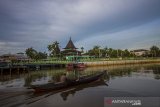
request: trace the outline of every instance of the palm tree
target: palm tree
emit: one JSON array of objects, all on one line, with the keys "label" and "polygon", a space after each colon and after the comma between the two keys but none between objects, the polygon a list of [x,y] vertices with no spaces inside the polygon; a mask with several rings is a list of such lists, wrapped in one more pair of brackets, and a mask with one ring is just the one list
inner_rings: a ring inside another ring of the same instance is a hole
[{"label": "palm tree", "polygon": [[103,49],[104,51],[104,56],[107,57],[108,55],[108,47],[107,46]]},{"label": "palm tree", "polygon": [[60,52],[59,43],[57,41],[53,42],[53,43],[48,45],[48,49],[51,53],[51,55],[55,56],[59,56]]},{"label": "palm tree", "polygon": [[29,48],[27,48],[26,51],[25,51],[27,56],[32,59],[35,59],[37,55],[37,51],[31,47]]},{"label": "palm tree", "polygon": [[98,57],[100,57],[100,47],[101,46],[97,45],[93,47],[93,51],[95,56]]},{"label": "palm tree", "polygon": [[111,47],[110,49],[109,47],[108,52],[109,57],[112,57],[112,53],[113,49]]},{"label": "palm tree", "polygon": [[150,49],[150,51],[152,55],[152,56],[157,57],[159,53],[159,48],[156,46],[152,46]]},{"label": "palm tree", "polygon": [[97,45],[93,47],[93,50],[99,49],[100,47],[101,46]]}]

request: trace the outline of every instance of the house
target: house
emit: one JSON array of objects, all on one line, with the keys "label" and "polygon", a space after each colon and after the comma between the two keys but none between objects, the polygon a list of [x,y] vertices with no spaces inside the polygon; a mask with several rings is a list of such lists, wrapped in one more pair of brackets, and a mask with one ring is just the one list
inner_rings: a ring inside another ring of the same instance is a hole
[{"label": "house", "polygon": [[30,59],[23,53],[17,53],[16,55],[15,53],[16,60],[19,61],[29,61]]},{"label": "house", "polygon": [[23,53],[18,53],[16,54],[5,54],[1,56],[0,57],[1,60],[6,61],[29,61],[29,58]]},{"label": "house", "polygon": [[6,61],[11,61],[16,59],[15,56],[16,55],[10,54],[2,54],[4,55],[0,56],[1,60]]},{"label": "house", "polygon": [[149,50],[143,49],[136,49],[138,50],[134,50],[130,51],[131,53],[137,56],[144,56],[148,54],[149,54]]}]

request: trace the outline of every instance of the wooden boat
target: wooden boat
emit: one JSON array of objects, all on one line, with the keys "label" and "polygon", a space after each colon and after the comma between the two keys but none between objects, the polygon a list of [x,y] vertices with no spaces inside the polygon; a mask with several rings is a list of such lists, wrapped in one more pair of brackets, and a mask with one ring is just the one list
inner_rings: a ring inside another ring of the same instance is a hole
[{"label": "wooden boat", "polygon": [[64,82],[54,83],[50,83],[39,85],[31,85],[31,88],[35,90],[35,92],[39,92],[48,91],[57,90],[67,88],[69,87],[78,85],[88,83],[95,81],[99,79],[104,75],[106,71],[105,71],[98,73],[93,76],[90,76],[82,77],[78,80],[73,80]]},{"label": "wooden boat", "polygon": [[74,64],[72,63],[68,63],[66,66],[67,69],[71,69],[74,68]]},{"label": "wooden boat", "polygon": [[85,68],[85,64],[81,62],[77,62],[79,63],[71,63],[67,64],[67,66],[66,67],[70,69],[71,68]]},{"label": "wooden boat", "polygon": [[80,62],[76,64],[76,68],[85,68],[85,64],[81,62]]}]

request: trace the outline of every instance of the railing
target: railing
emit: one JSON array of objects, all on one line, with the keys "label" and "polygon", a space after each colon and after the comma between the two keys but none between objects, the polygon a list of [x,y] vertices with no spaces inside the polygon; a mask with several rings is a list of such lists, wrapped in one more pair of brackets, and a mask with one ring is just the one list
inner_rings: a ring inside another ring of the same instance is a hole
[{"label": "railing", "polygon": [[[111,61],[123,61],[121,62],[126,61],[151,61],[160,60],[160,58],[156,57],[158,58],[146,58],[142,57],[138,58],[139,57],[135,58],[101,58],[87,59],[81,59],[80,62],[98,62],[102,61],[100,62]],[[72,61],[62,60],[48,60],[46,61],[42,60],[34,61],[35,60],[28,62],[22,62],[12,63],[13,65],[17,65],[32,64],[66,64]]]}]

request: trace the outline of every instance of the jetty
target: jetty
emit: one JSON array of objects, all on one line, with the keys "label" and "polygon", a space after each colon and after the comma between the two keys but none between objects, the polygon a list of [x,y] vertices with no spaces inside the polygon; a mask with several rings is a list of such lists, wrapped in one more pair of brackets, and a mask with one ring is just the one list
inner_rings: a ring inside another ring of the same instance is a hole
[{"label": "jetty", "polygon": [[26,72],[30,71],[41,70],[59,68],[65,68],[66,65],[64,64],[12,64],[14,65],[2,66],[0,67],[0,71],[1,75],[4,73],[10,73],[15,71],[18,72],[23,72],[28,71]]}]

